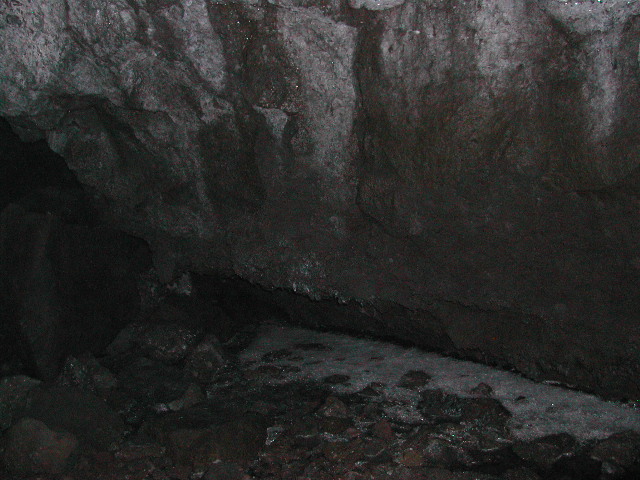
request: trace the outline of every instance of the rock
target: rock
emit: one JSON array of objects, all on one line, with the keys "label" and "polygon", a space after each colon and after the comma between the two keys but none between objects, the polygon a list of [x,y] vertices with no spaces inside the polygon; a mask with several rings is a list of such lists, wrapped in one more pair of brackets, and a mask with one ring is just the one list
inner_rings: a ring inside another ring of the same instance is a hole
[{"label": "rock", "polygon": [[396,436],[391,425],[389,421],[385,419],[382,419],[374,424],[372,428],[372,432],[374,436],[383,440],[387,441],[391,441],[395,440]]},{"label": "rock", "polygon": [[358,439],[348,442],[343,442],[339,441],[335,442],[324,442],[322,446],[322,452],[325,458],[331,462],[352,464],[362,460],[364,457],[365,445],[363,441]]},{"label": "rock", "polygon": [[234,463],[222,462],[212,464],[201,479],[204,480],[245,480],[251,477],[246,476],[240,466]]},{"label": "rock", "polygon": [[422,392],[422,398],[419,407],[424,416],[432,422],[437,423],[455,421],[461,421],[472,422],[478,424],[490,424],[494,426],[504,426],[511,415],[507,409],[498,401],[494,399],[482,397],[470,398],[464,398],[438,390],[427,390]]},{"label": "rock", "polygon": [[207,335],[195,346],[189,354],[185,362],[185,368],[197,381],[206,383],[211,382],[215,379],[218,373],[227,363],[222,347],[216,337],[212,335]]},{"label": "rock", "polygon": [[491,426],[495,428],[505,427],[506,423],[511,417],[511,413],[504,407],[500,401],[492,398],[481,397],[479,398],[471,398],[465,399],[463,411],[463,420],[479,425]]},{"label": "rock", "polygon": [[169,364],[174,364],[179,362],[184,359],[197,342],[201,333],[191,329],[183,327],[175,323],[168,323],[166,324],[152,324],[144,328],[137,340],[142,353],[151,358]]},{"label": "rock", "polygon": [[349,415],[349,409],[345,403],[337,397],[333,396],[328,396],[325,400],[324,404],[320,408],[318,412],[322,415],[328,417],[347,418]]},{"label": "rock", "polygon": [[430,480],[499,480],[500,477],[497,477],[493,475],[473,472],[456,471],[452,471],[440,468],[429,468],[425,470],[425,476]]},{"label": "rock", "polygon": [[470,393],[476,395],[488,397],[489,396],[493,393],[493,388],[489,385],[485,383],[481,382],[483,383],[480,383],[475,387],[470,390]]},{"label": "rock", "polygon": [[399,447],[398,456],[398,462],[406,466],[434,466],[446,468],[453,466],[461,466],[469,468],[506,464],[512,461],[509,449],[509,441],[503,436],[501,424],[492,425],[487,423],[480,424],[464,422],[458,423],[439,423],[435,425],[423,425]]},{"label": "rock", "polygon": [[590,456],[594,459],[603,462],[605,468],[620,473],[640,472],[640,434],[632,431],[626,431],[618,433],[598,442],[591,451]]},{"label": "rock", "polygon": [[564,433],[546,436],[532,441],[516,443],[512,447],[514,452],[522,459],[532,463],[538,467],[546,470],[551,468],[559,459],[574,455],[578,446],[576,440],[571,435]]},{"label": "rock", "polygon": [[107,450],[120,441],[127,430],[123,422],[117,414],[109,407],[105,401],[90,393],[71,387],[55,387],[39,388],[31,392],[24,412],[27,416],[45,423],[50,428],[64,431],[74,434],[83,446],[101,450]]},{"label": "rock", "polygon": [[103,397],[111,390],[115,388],[117,384],[117,379],[109,370],[101,365],[95,358],[90,355],[82,355],[77,358],[72,356],[67,357],[60,374],[55,383],[61,386],[75,387]]},{"label": "rock", "polygon": [[111,343],[106,347],[105,352],[111,357],[123,356],[133,350],[138,346],[138,340],[145,328],[145,324],[138,322],[131,322],[119,331]]},{"label": "rock", "polygon": [[295,437],[300,437],[309,438],[317,436],[320,432],[319,427],[319,422],[315,419],[311,419],[307,417],[302,417],[293,420],[293,423],[289,427],[286,432],[288,436]]},{"label": "rock", "polygon": [[300,350],[308,352],[322,352],[331,351],[333,347],[320,343],[310,342],[312,343],[298,343],[294,345],[294,348]]},{"label": "rock", "polygon": [[455,448],[444,439],[432,436],[430,431],[421,428],[417,433],[410,437],[400,448],[400,454],[397,459],[398,463],[408,467],[437,466],[446,466],[457,463],[458,459],[458,454]]},{"label": "rock", "polygon": [[[557,380],[613,398],[640,398],[637,321],[640,256],[637,199],[640,174],[640,83],[637,48],[639,3],[627,0],[592,2],[505,0],[474,2],[463,0],[236,1],[100,2],[92,9],[82,2],[6,2],[0,22],[0,62],[5,80],[0,83],[0,113],[24,139],[46,138],[53,150],[63,155],[81,183],[95,193],[112,223],[151,242],[158,277],[170,282],[182,268],[239,279],[271,293],[277,309],[308,325],[355,329],[493,364],[513,367],[531,378]],[[32,304],[30,341],[35,352],[64,350],[65,342],[43,332],[37,342],[33,330],[76,331],[56,328],[43,305]],[[45,306],[51,297],[51,281],[22,281]],[[44,219],[15,236],[34,240],[48,236]],[[40,370],[58,366],[70,351],[37,360]],[[92,325],[114,326],[93,311]],[[322,307],[310,305],[308,299],[323,300]]]},{"label": "rock", "polygon": [[198,394],[199,388],[193,384],[193,381],[186,372],[179,368],[158,361],[145,358],[139,358],[134,360],[118,374],[118,381],[121,389],[143,405],[152,406],[161,410],[167,405],[166,409],[170,410],[169,404],[177,405],[188,397],[199,398],[202,393]]},{"label": "rock", "polygon": [[321,417],[318,422],[318,427],[319,431],[328,433],[334,435],[339,435],[344,434],[347,430],[353,426],[353,422],[351,419],[332,416],[328,416],[324,417]]},{"label": "rock", "polygon": [[431,376],[427,373],[423,371],[419,370],[410,370],[402,376],[398,384],[398,386],[412,390],[418,390],[425,386],[431,379]]},{"label": "rock", "polygon": [[388,464],[386,465],[379,465],[372,468],[371,471],[372,477],[376,480],[427,480],[426,476],[419,473],[414,469],[399,465]]},{"label": "rock", "polygon": [[363,8],[374,11],[385,10],[393,8],[403,4],[407,0],[349,0],[349,5],[353,8]]},{"label": "rock", "polygon": [[156,411],[163,412],[168,410],[173,411],[177,411],[197,405],[205,400],[205,396],[199,386],[195,384],[190,384],[187,388],[182,397],[172,401],[165,404],[155,405]]},{"label": "rock", "polygon": [[148,458],[158,458],[164,456],[166,452],[166,448],[150,439],[146,438],[134,439],[130,439],[115,452],[115,458],[126,462]]},{"label": "rock", "polygon": [[511,469],[506,471],[503,476],[504,480],[541,480],[541,478],[538,474],[531,470],[527,468],[520,468],[516,469]]},{"label": "rock", "polygon": [[293,352],[287,349],[278,349],[280,350],[275,350],[265,353],[261,358],[262,361],[268,363],[272,363],[272,362],[288,358],[293,356]]},{"label": "rock", "polygon": [[108,228],[66,223],[59,217],[50,213],[32,213],[17,205],[11,205],[0,214],[0,268],[5,273],[0,280],[0,293],[11,314],[6,320],[15,326],[15,341],[19,342],[28,367],[43,379],[52,380],[57,376],[64,360],[70,354],[75,355],[85,352],[99,353],[107,346],[121,327],[135,315],[139,307],[136,276],[150,260],[146,245],[142,241]]},{"label": "rock", "polygon": [[256,368],[244,371],[243,374],[244,377],[249,380],[254,380],[267,381],[271,379],[278,379],[282,378],[284,372],[283,368],[275,365],[263,365]]},{"label": "rock", "polygon": [[186,466],[177,465],[167,469],[161,473],[157,471],[160,480],[190,480],[192,471],[192,469]]},{"label": "rock", "polygon": [[148,406],[138,401],[130,395],[123,391],[119,390],[112,390],[105,395],[105,400],[110,407],[120,416],[127,425],[138,427],[148,414]]},{"label": "rock", "polygon": [[42,474],[53,475],[62,473],[67,467],[70,459],[78,447],[78,441],[73,434],[53,431],[43,422],[28,417],[22,419],[7,431],[6,446],[2,455],[4,466],[10,471],[17,474],[32,475]]},{"label": "rock", "polygon": [[384,387],[384,384],[378,383],[371,383],[361,390],[357,392],[357,395],[370,398],[372,397],[376,397],[380,396]]},{"label": "rock", "polygon": [[343,384],[348,382],[350,378],[350,376],[341,374],[334,374],[326,377],[322,380],[325,383],[332,385]]},{"label": "rock", "polygon": [[462,419],[464,412],[466,401],[460,397],[453,394],[447,393],[441,390],[427,390],[422,393],[422,399],[419,405],[420,410],[424,416],[433,422],[453,421],[457,421]]},{"label": "rock", "polygon": [[401,455],[397,460],[398,463],[404,466],[409,467],[421,467],[425,465],[426,461],[425,456],[420,452],[413,448],[408,448],[403,451]]},{"label": "rock", "polygon": [[266,428],[261,419],[249,416],[244,418],[230,419],[220,424],[196,428],[174,428],[178,425],[171,425],[165,422],[164,427],[169,430],[160,433],[160,437],[167,446],[173,459],[177,464],[188,465],[198,470],[205,469],[217,460],[245,464],[255,459],[264,445],[266,437]]},{"label": "rock", "polygon": [[4,378],[0,381],[0,432],[3,432],[11,426],[17,414],[24,409],[29,393],[33,388],[39,386],[41,381],[22,375],[18,375]]},{"label": "rock", "polygon": [[[150,323],[151,317],[144,322],[132,322],[122,329],[106,349],[107,353],[113,357],[125,357],[132,353],[137,356],[141,353],[149,358],[163,362],[169,365],[176,364],[183,360],[191,353],[195,346],[202,338],[202,332],[197,328],[191,328],[180,323],[187,321],[177,313],[173,319],[171,315],[162,318],[162,323]],[[210,342],[208,347],[205,342],[201,347],[205,356],[204,351],[214,349],[216,344],[215,337],[209,336],[202,341]],[[159,315],[156,310],[154,317],[157,321]]]}]

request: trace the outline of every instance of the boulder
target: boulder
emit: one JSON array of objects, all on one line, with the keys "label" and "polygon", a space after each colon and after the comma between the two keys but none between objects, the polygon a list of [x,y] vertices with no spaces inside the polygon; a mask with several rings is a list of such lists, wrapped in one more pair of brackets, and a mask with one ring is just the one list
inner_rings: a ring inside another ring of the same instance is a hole
[{"label": "boulder", "polygon": [[23,418],[7,432],[6,446],[2,455],[4,466],[13,473],[26,475],[45,474],[61,474],[67,467],[71,456],[77,451],[78,441],[74,435],[66,432],[55,432],[42,422],[31,418]]}]

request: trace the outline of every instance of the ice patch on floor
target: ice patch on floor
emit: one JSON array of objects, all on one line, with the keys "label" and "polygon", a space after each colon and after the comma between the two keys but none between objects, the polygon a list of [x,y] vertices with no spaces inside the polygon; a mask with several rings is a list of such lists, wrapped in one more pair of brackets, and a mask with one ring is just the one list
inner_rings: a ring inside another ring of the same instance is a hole
[{"label": "ice patch on floor", "polygon": [[[492,397],[500,401],[513,415],[510,426],[515,437],[526,440],[554,433],[567,432],[582,440],[604,438],[614,433],[629,429],[640,432],[640,412],[629,406],[620,403],[604,401],[592,395],[530,381],[518,375],[471,362],[453,359],[411,348],[406,348],[389,343],[287,326],[267,324],[262,326],[255,341],[240,356],[241,363],[252,363],[252,369],[264,365],[293,366],[301,370],[293,372],[285,371],[281,378],[268,380],[273,383],[285,383],[293,381],[319,381],[331,375],[341,374],[350,376],[349,382],[330,386],[338,393],[351,393],[359,391],[373,383],[382,383],[382,397],[387,405],[386,412],[389,417],[410,423],[419,422],[421,417],[416,407],[420,397],[418,393],[396,386],[401,378],[408,370],[424,370],[433,378],[424,388],[429,389],[440,388],[448,392],[471,397],[470,390],[482,382],[493,387]],[[270,362],[261,360],[264,354],[282,349],[290,350],[294,355]],[[314,348],[323,345],[329,348]]]}]

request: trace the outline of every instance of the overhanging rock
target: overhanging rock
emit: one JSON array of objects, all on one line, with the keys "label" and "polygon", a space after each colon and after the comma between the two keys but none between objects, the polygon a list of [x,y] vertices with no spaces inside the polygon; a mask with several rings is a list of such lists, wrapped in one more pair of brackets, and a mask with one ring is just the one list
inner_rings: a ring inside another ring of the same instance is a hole
[{"label": "overhanging rock", "polygon": [[[53,149],[63,155],[82,183],[104,198],[115,224],[151,242],[159,272],[169,279],[177,268],[232,274],[266,287],[289,289],[317,300],[347,302],[354,317],[367,310],[363,328],[412,339],[416,343],[519,369],[530,376],[559,380],[611,396],[630,398],[640,395],[639,250],[640,74],[639,68],[640,4],[624,0],[584,1],[545,0],[448,1],[182,0],[153,1],[7,0],[0,7],[0,112],[25,139],[46,137]],[[350,323],[325,314],[322,323]],[[298,301],[286,300],[293,312]]]}]

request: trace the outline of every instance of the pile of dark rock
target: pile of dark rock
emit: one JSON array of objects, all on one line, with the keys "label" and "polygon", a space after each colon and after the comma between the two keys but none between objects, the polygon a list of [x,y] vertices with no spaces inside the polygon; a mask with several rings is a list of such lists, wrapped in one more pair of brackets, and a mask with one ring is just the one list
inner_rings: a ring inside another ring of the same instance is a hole
[{"label": "pile of dark rock", "polygon": [[[207,328],[185,324],[182,310],[169,302],[160,305],[153,314],[126,326],[101,356],[69,356],[56,380],[45,383],[23,375],[7,376],[0,381],[0,411],[2,479],[101,480],[132,479],[147,480],[340,479],[448,480],[631,479],[640,476],[640,434],[628,431],[600,440],[581,442],[569,434],[556,434],[529,441],[516,440],[509,430],[509,413],[500,402],[490,397],[490,386],[480,384],[471,397],[462,397],[429,387],[429,374],[409,370],[398,385],[420,393],[421,422],[403,423],[385,416],[379,384],[372,384],[355,394],[337,394],[332,387],[350,380],[347,375],[330,375],[322,381],[280,383],[269,380],[282,375],[281,366],[267,364],[291,353],[275,350],[264,355],[260,366],[237,359],[249,336],[235,336],[222,343]],[[322,345],[306,345],[298,353],[304,357],[304,348],[318,350]]]}]

